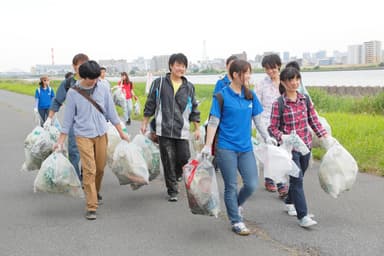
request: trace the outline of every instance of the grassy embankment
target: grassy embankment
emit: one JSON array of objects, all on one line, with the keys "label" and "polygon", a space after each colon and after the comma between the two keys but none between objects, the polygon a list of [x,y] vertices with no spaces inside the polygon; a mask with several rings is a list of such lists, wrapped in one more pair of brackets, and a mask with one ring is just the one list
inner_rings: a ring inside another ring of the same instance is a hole
[{"label": "grassy embankment", "polygon": [[[372,173],[384,176],[384,97],[384,93],[375,96],[356,98],[345,96],[331,96],[320,90],[309,89],[312,98],[319,114],[327,119],[332,128],[332,135],[354,156],[358,163],[360,171]],[[213,89],[213,85],[196,85],[196,91],[197,97],[200,102],[199,109],[201,112],[201,120],[206,120],[209,110],[211,102],[211,96]],[[3,89],[29,95],[33,95],[37,84],[25,83],[18,81],[0,81],[0,89]],[[144,106],[146,97],[144,93],[145,87],[145,83],[137,83],[135,86],[135,92],[139,97],[141,106]],[[324,152],[322,149],[314,149],[313,151],[315,158],[320,158]],[[58,85],[58,81],[53,81],[51,86],[55,89]],[[140,115],[133,118],[139,121],[143,116]]]}]

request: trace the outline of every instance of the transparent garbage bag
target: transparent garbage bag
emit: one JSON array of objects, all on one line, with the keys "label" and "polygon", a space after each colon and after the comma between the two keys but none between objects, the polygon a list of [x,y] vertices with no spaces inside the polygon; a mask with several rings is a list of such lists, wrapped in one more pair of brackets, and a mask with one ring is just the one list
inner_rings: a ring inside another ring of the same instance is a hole
[{"label": "transparent garbage bag", "polygon": [[115,104],[115,105],[119,106],[123,108],[126,108],[126,101],[125,96],[121,88],[119,87],[116,87],[112,88],[112,97]]},{"label": "transparent garbage bag", "polygon": [[84,194],[81,185],[81,183],[77,175],[73,166],[63,153],[59,152],[53,152],[48,158],[44,160],[34,182],[34,192],[41,191],[41,192],[58,193],[80,198],[84,198]]},{"label": "transparent garbage bag", "polygon": [[136,144],[141,150],[147,165],[149,173],[149,181],[150,181],[156,178],[160,173],[160,152],[158,148],[149,138],[144,135],[140,134],[137,134],[132,141],[132,143]]},{"label": "transparent garbage bag", "polygon": [[28,134],[24,142],[25,161],[22,166],[22,170],[26,171],[30,171],[39,170],[43,161],[52,153],[52,147],[56,142],[58,138],[60,133],[58,129],[54,126],[50,126],[48,130],[46,130],[40,126],[36,126],[30,134]]},{"label": "transparent garbage bag", "polygon": [[136,115],[140,115],[141,110],[141,106],[139,101],[137,99],[134,105],[134,114]]},{"label": "transparent garbage bag", "polygon": [[125,140],[121,140],[116,147],[113,157],[113,161],[111,169],[114,174],[115,174],[119,181],[120,185],[132,184],[137,185],[132,187],[134,189],[141,185],[145,185],[149,183],[149,175],[148,168],[141,149],[137,145],[133,143],[129,143]]},{"label": "transparent garbage bag", "polygon": [[191,159],[183,168],[183,178],[187,193],[188,202],[190,210],[194,214],[213,216],[218,217],[220,210],[220,201],[218,188],[215,170],[211,162],[200,154],[195,159]]},{"label": "transparent garbage bag", "polygon": [[337,198],[341,192],[350,190],[355,182],[357,176],[358,170],[358,165],[353,157],[336,139],[332,138],[334,142],[329,148],[323,157],[320,164],[318,176],[319,176],[319,181],[322,188],[326,193],[330,194],[333,198]]}]

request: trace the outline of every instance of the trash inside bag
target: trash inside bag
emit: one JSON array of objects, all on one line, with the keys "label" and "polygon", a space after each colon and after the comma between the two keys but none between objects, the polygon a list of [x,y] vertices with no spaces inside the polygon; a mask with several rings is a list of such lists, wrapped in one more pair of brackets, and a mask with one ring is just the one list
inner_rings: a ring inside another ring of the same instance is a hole
[{"label": "trash inside bag", "polygon": [[120,87],[116,87],[112,89],[112,97],[115,104],[115,105],[119,106],[123,108],[126,108],[126,103],[125,96],[121,88]]},{"label": "trash inside bag", "polygon": [[190,209],[193,214],[205,215],[218,217],[220,210],[220,202],[218,189],[215,171],[213,166],[211,162],[205,158],[202,158],[200,154],[196,158],[189,161],[183,168],[183,177],[187,193],[188,202]]},{"label": "trash inside bag", "polygon": [[331,146],[323,157],[320,166],[318,176],[319,174],[319,181],[322,188],[326,193],[330,194],[333,198],[337,198],[341,192],[350,190],[355,182],[357,175],[358,171],[358,167],[356,162],[352,155],[339,143],[337,142]]},{"label": "trash inside bag", "polygon": [[81,187],[81,183],[77,175],[73,166],[70,162],[62,153],[58,152],[53,152],[48,158],[44,160],[34,182],[34,192],[41,191],[41,192],[58,193],[80,198],[84,197],[83,191]]},{"label": "trash inside bag", "polygon": [[36,126],[33,130],[25,139],[24,144],[25,162],[23,163],[22,170],[29,171],[39,170],[43,161],[52,153],[52,149],[58,138],[60,133],[58,129],[54,126],[50,126],[48,130],[46,130],[39,126]]},{"label": "trash inside bag", "polygon": [[142,151],[136,144],[132,143],[122,140],[116,147],[113,157],[113,161],[111,169],[114,174],[115,174],[119,181],[120,185],[132,184],[133,183],[137,185],[144,185],[148,184],[149,180],[149,174],[146,162],[145,162]]},{"label": "trash inside bag", "polygon": [[[121,140],[120,136],[117,130],[112,123],[108,122],[107,123],[108,128],[107,133],[108,138],[107,153],[107,163],[110,168],[112,165],[113,159],[113,155],[116,147]],[[123,132],[127,133],[127,131],[126,127],[123,122],[120,122],[121,127],[123,131]]]},{"label": "trash inside bag", "polygon": [[149,181],[150,181],[156,178],[160,173],[160,152],[157,146],[147,137],[141,134],[137,134],[132,141],[132,143],[136,144],[141,150],[147,165],[149,173]]}]

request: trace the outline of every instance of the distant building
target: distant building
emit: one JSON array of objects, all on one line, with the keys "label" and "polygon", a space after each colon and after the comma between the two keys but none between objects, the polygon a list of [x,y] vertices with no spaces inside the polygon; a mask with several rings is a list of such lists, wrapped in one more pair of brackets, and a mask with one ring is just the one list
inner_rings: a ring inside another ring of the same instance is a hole
[{"label": "distant building", "polygon": [[326,51],[324,50],[320,50],[322,51],[319,51],[315,53],[314,54],[314,58],[317,60],[324,59],[328,56],[326,56]]},{"label": "distant building", "polygon": [[286,52],[283,52],[283,58],[282,59],[283,63],[285,63],[289,62],[290,58],[290,53],[288,51],[284,51]]},{"label": "distant building", "polygon": [[99,61],[100,66],[102,66],[106,68],[109,75],[118,75],[122,72],[129,72],[129,66],[126,59],[115,60],[113,59],[109,59],[105,60],[99,60]]},{"label": "distant building", "polygon": [[50,65],[42,65],[38,64],[31,70],[33,74],[40,75],[46,74],[47,75],[63,75],[68,72],[73,71],[71,65],[62,65],[58,64],[54,65],[48,64]]},{"label": "distant building", "polygon": [[168,72],[169,70],[168,64],[170,56],[171,55],[161,55],[159,56],[153,56],[151,60],[150,69],[151,71],[158,72]]},{"label": "distant building", "polygon": [[363,46],[361,45],[349,45],[348,47],[347,60],[347,64],[355,65],[359,64],[363,64]]},{"label": "distant building", "polygon": [[247,60],[247,55],[245,51],[241,52],[243,53],[231,54],[235,56],[236,56],[240,59],[245,60]]},{"label": "distant building", "polygon": [[367,41],[369,42],[364,42],[363,48],[365,64],[377,64],[381,62],[381,42],[379,41]]}]

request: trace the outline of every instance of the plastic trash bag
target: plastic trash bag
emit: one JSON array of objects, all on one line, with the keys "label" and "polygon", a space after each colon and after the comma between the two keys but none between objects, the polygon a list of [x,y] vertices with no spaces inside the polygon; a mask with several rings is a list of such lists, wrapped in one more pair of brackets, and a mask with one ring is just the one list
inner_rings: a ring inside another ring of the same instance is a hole
[{"label": "plastic trash bag", "polygon": [[[331,130],[331,128],[329,124],[325,118],[320,116],[318,116],[318,118],[321,124],[327,132],[330,137],[332,135]],[[317,148],[321,147],[321,139],[317,137],[317,136],[313,130],[311,128],[312,140],[312,147],[315,148],[315,147]]]},{"label": "plastic trash bag", "polygon": [[123,108],[126,108],[126,101],[125,96],[121,88],[119,87],[114,87],[116,88],[112,88],[112,97],[115,104],[115,105],[119,106]]},{"label": "plastic trash bag", "polygon": [[135,115],[139,115],[141,111],[141,106],[138,100],[137,99],[134,105],[134,113]]},{"label": "plastic trash bag", "polygon": [[148,170],[147,165],[143,156],[142,151],[136,144],[132,143],[122,140],[116,147],[113,157],[113,162],[111,167],[112,171],[116,176],[118,178],[120,185],[132,184],[139,185],[145,185],[149,183],[149,174]]},{"label": "plastic trash bag", "polygon": [[205,139],[206,133],[204,125],[199,127],[200,133],[200,139],[198,140],[195,139],[195,137],[194,133],[191,133],[190,136],[189,142],[189,146],[191,157],[191,159],[196,157],[201,151],[203,148],[205,144]]},{"label": "plastic trash bag", "polygon": [[220,210],[220,200],[215,171],[213,166],[211,162],[205,158],[202,158],[200,153],[196,159],[190,160],[183,168],[183,178],[185,185],[187,193],[188,202],[191,212],[195,214],[205,215],[218,217]]},{"label": "plastic trash bag", "polygon": [[256,159],[262,163],[264,171],[264,176],[272,179],[277,183],[287,183],[289,180],[288,176],[290,176],[298,178],[300,173],[300,169],[292,159],[291,153],[284,148],[266,144],[262,143],[258,145],[253,145],[254,152]]},{"label": "plastic trash bag", "polygon": [[37,125],[30,134],[28,134],[24,142],[25,161],[22,166],[22,170],[26,171],[30,171],[39,170],[43,161],[52,153],[52,148],[54,144],[57,140],[60,134],[58,129],[54,126],[50,126],[48,131]]},{"label": "plastic trash bag", "polygon": [[326,152],[321,161],[318,175],[320,184],[323,190],[334,198],[337,198],[341,192],[345,191],[350,190],[355,182],[357,176],[358,168],[356,161],[353,157],[338,141],[334,139],[335,141]]},{"label": "plastic trash bag", "polygon": [[150,181],[156,178],[160,173],[160,152],[157,146],[147,137],[141,134],[137,134],[132,141],[132,143],[136,144],[141,150],[147,165],[149,173],[149,181]]},{"label": "plastic trash bag", "polygon": [[[121,140],[120,136],[118,132],[114,126],[111,122],[107,122],[108,129],[107,132],[108,139],[107,152],[107,163],[109,167],[111,167],[113,162],[113,155],[116,147]],[[121,127],[123,131],[123,132],[127,133],[127,131],[126,127],[123,122],[120,122]]]},{"label": "plastic trash bag", "polygon": [[40,169],[35,179],[34,184],[34,192],[41,191],[41,192],[58,193],[80,198],[84,198],[84,194],[81,185],[81,183],[77,175],[73,166],[67,158],[60,152],[53,152],[42,164]]},{"label": "plastic trash bag", "polygon": [[303,155],[310,153],[310,150],[309,149],[301,138],[297,135],[295,131],[292,131],[291,134],[282,136],[283,143],[280,147],[284,148],[288,152],[292,152],[290,151],[294,150],[301,153]]}]

